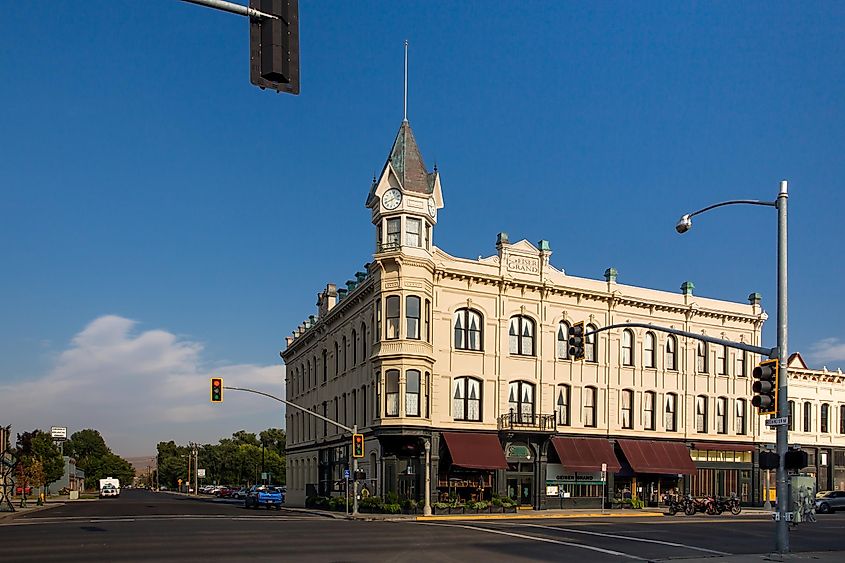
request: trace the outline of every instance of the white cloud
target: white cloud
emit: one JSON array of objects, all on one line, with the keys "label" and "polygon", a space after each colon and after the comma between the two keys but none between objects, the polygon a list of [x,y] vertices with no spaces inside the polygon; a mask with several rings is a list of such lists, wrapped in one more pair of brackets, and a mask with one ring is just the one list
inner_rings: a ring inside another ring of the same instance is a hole
[{"label": "white cloud", "polygon": [[137,321],[111,315],[95,319],[73,338],[68,348],[61,353],[47,374],[34,380],[0,384],[0,422],[13,425],[16,432],[53,426],[67,426],[69,433],[85,428],[95,428],[101,432],[112,449],[126,456],[154,454],[156,442],[174,439],[178,444],[189,441],[214,442],[240,429],[255,431],[284,425],[284,405],[256,395],[224,390],[224,404],[209,403],[209,376],[223,376],[225,385],[252,388],[284,397],[284,365],[263,366],[250,364],[217,366],[212,369],[203,364],[201,343],[182,338],[164,330],[134,331]]},{"label": "white cloud", "polygon": [[811,359],[813,364],[824,364],[834,362],[845,362],[845,343],[837,338],[826,338],[810,346],[810,353],[808,354]]}]

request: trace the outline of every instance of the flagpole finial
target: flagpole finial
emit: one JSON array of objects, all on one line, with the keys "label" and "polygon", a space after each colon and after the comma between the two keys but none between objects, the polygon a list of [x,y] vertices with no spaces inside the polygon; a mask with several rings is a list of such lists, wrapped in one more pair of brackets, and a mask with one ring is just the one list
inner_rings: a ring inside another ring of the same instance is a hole
[{"label": "flagpole finial", "polygon": [[407,122],[407,110],[408,88],[408,42],[407,38],[404,42],[404,94],[403,121]]}]

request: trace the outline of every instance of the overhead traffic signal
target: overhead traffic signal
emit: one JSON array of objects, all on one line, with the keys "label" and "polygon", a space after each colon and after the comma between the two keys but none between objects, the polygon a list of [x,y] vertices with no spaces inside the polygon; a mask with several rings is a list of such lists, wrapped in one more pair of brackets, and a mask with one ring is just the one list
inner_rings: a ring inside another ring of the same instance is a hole
[{"label": "overhead traffic signal", "polygon": [[212,403],[219,403],[223,402],[223,382],[222,378],[211,378],[210,383],[211,381],[210,397]]},{"label": "overhead traffic signal", "polygon": [[585,325],[584,321],[580,321],[573,324],[569,329],[569,338],[568,342],[569,346],[569,354],[572,359],[577,360],[585,360]]},{"label": "overhead traffic signal", "polygon": [[772,359],[761,362],[754,369],[752,374],[753,378],[757,380],[753,384],[752,389],[755,395],[752,399],[752,405],[758,408],[759,415],[773,414],[777,414],[777,397],[778,391],[779,359]]},{"label": "overhead traffic signal", "polygon": [[277,18],[250,17],[250,82],[263,89],[270,88],[280,92],[300,94],[299,49],[298,0],[250,0],[249,7]]},{"label": "overhead traffic signal", "polygon": [[364,438],[363,434],[353,434],[353,458],[364,458]]}]

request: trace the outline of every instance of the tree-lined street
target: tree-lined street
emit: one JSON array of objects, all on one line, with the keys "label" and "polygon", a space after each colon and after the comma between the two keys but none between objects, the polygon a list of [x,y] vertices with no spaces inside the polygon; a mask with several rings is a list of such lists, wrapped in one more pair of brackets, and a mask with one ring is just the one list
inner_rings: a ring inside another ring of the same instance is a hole
[{"label": "tree-lined street", "polygon": [[[658,560],[765,553],[771,550],[771,521],[764,515],[734,517],[558,519],[417,521],[410,520],[366,521],[332,518],[305,511],[246,511],[240,503],[131,489],[116,499],[76,503],[0,522],[0,540],[10,561],[89,561],[93,560],[130,561],[141,559],[163,561],[192,561],[212,558],[228,560],[388,561],[471,561],[557,561],[578,558],[589,561]],[[845,550],[845,539],[841,534],[845,514],[821,515],[818,522],[791,531],[791,542],[794,552]]]}]

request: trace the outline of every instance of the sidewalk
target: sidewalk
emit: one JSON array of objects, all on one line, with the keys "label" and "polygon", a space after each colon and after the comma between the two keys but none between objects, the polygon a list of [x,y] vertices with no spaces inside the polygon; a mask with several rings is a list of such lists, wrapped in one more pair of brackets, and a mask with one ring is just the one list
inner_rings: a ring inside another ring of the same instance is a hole
[{"label": "sidewalk", "polygon": [[[682,563],[757,563],[775,561],[782,561],[789,562],[793,561],[806,562],[814,561],[823,562],[840,562],[845,560],[845,552],[839,551],[825,551],[823,552],[804,552],[784,554],[771,553],[769,554],[751,554],[720,556],[712,556],[697,558],[684,558]],[[652,561],[670,561],[669,559],[656,559]],[[676,558],[671,561],[677,561]]]},{"label": "sidewalk", "polygon": [[70,500],[68,495],[51,495],[47,500],[46,504],[39,506],[37,504],[37,497],[27,499],[27,508],[19,508],[20,497],[13,498],[12,503],[16,512],[0,512],[0,521],[15,518],[24,514],[28,514],[62,506],[70,502],[74,503],[79,502],[97,501],[97,498],[83,498],[74,500]]}]

